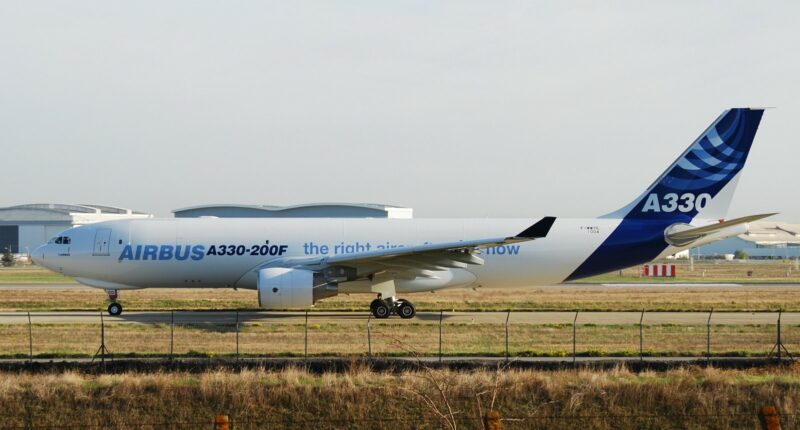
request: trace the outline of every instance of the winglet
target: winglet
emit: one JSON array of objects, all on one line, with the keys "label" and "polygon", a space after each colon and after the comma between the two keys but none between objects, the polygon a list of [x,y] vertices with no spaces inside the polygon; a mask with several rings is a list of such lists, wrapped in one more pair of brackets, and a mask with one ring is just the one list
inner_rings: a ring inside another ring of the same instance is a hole
[{"label": "winglet", "polygon": [[515,236],[515,238],[524,238],[529,239],[542,238],[546,237],[555,221],[556,217],[548,216],[543,218],[520,233]]}]

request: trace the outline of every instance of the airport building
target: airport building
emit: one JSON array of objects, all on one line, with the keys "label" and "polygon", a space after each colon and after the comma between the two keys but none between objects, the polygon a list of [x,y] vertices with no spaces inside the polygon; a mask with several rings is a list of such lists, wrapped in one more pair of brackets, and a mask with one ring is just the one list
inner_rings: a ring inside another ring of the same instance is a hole
[{"label": "airport building", "polygon": [[413,209],[411,208],[379,204],[357,203],[316,203],[290,206],[250,205],[229,204],[196,206],[173,210],[173,214],[177,218],[213,217],[224,218],[378,218],[409,219],[413,218]]},{"label": "airport building", "polygon": [[695,248],[690,251],[691,256],[701,258],[718,258],[741,251],[745,252],[749,258],[758,259],[791,259],[800,257],[800,224],[793,224],[771,221],[761,221],[749,223],[749,231],[741,235]]},{"label": "airport building", "polygon": [[99,205],[77,204],[29,204],[0,208],[0,249],[10,248],[13,253],[29,255],[30,251],[43,244],[52,237],[63,231],[72,227],[96,222],[129,218],[152,218],[153,215],[129,209]]}]

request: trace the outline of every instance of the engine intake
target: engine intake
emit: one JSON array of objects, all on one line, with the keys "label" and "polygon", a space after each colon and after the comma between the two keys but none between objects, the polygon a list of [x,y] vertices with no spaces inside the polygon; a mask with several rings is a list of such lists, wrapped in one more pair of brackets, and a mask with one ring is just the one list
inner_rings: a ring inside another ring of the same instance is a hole
[{"label": "engine intake", "polygon": [[257,289],[260,307],[268,309],[300,308],[312,306],[315,302],[338,294],[338,284],[334,282],[328,282],[323,274],[309,270],[285,268],[266,268],[258,271]]}]

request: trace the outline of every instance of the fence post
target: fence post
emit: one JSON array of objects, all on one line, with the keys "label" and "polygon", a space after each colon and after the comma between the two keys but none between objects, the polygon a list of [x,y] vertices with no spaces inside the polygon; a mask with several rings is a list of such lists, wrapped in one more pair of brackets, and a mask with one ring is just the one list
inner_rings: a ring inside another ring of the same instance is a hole
[{"label": "fence post", "polygon": [[236,334],[236,353],[237,361],[240,357],[240,353],[239,336],[239,328],[240,330],[239,324],[240,326],[239,313],[237,309],[236,314],[236,324],[235,328]]},{"label": "fence post", "polygon": [[229,430],[229,420],[228,416],[224,415],[219,415],[214,417],[214,430]]},{"label": "fence post", "polygon": [[372,314],[370,313],[368,317],[367,326],[368,346],[368,357],[371,361],[372,357],[371,338],[371,318]]},{"label": "fence post", "polygon": [[774,406],[762,406],[759,410],[758,414],[760,423],[763,430],[780,430],[781,428],[780,419]]},{"label": "fence post", "polygon": [[32,324],[31,319],[30,312],[27,312],[29,333],[29,363],[33,364],[32,347]]},{"label": "fence post", "polygon": [[443,312],[444,311],[440,310],[439,327],[439,362],[442,362],[442,328],[443,316]]},{"label": "fence post", "polygon": [[99,314],[101,322],[101,341],[100,346],[98,350],[92,359],[92,363],[99,355],[101,359],[101,363],[105,366],[105,359],[106,355],[111,355],[109,350],[106,348],[105,341],[105,334],[104,319],[103,314],[101,311]]},{"label": "fence post", "polygon": [[781,321],[782,309],[779,309],[777,323],[777,340],[776,344],[777,348],[777,356],[778,362],[781,362],[781,351],[782,347],[781,334]]},{"label": "fence post", "polygon": [[711,354],[711,320],[713,313],[714,309],[712,308],[709,314],[707,322],[707,352],[706,350],[707,364],[711,363],[710,362]]},{"label": "fence post", "polygon": [[308,312],[306,309],[305,314],[305,320],[304,341],[304,359],[307,363],[308,357]]},{"label": "fence post", "polygon": [[639,326],[640,330],[640,361],[643,361],[643,318],[645,313],[645,309],[643,309],[640,316]]},{"label": "fence post", "polygon": [[174,310],[171,310],[171,319],[170,326],[171,330],[170,335],[170,361],[174,360]]},{"label": "fence post", "polygon": [[580,311],[575,311],[575,316],[573,322],[573,352],[572,356],[573,360],[573,364],[576,364],[576,323],[578,318],[579,312]]},{"label": "fence post", "polygon": [[101,358],[101,363],[103,363],[104,365],[105,357],[105,341],[104,320],[103,314],[104,313],[100,312],[101,326],[101,344],[100,348]]},{"label": "fence post", "polygon": [[773,352],[776,352],[776,357],[778,360],[778,362],[781,362],[782,356],[782,352],[785,352],[788,357],[791,361],[794,361],[794,358],[785,346],[783,345],[781,337],[781,323],[782,309],[779,309],[778,314],[776,338],[776,344],[772,348],[769,354],[768,353],[768,358],[772,358]]},{"label": "fence post", "polygon": [[510,308],[507,312],[507,316],[505,322],[505,357],[507,363],[509,360],[509,328]]},{"label": "fence post", "polygon": [[497,410],[489,410],[484,414],[483,419],[483,428],[486,430],[502,430],[502,424],[500,412]]}]

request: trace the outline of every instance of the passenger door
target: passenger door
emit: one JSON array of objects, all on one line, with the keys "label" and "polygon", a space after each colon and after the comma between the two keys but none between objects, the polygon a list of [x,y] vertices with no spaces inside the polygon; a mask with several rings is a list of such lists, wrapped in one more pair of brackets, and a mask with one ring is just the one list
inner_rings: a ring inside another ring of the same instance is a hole
[{"label": "passenger door", "polygon": [[98,229],[96,232],[93,251],[93,256],[109,256],[109,249],[110,241],[111,229]]}]

